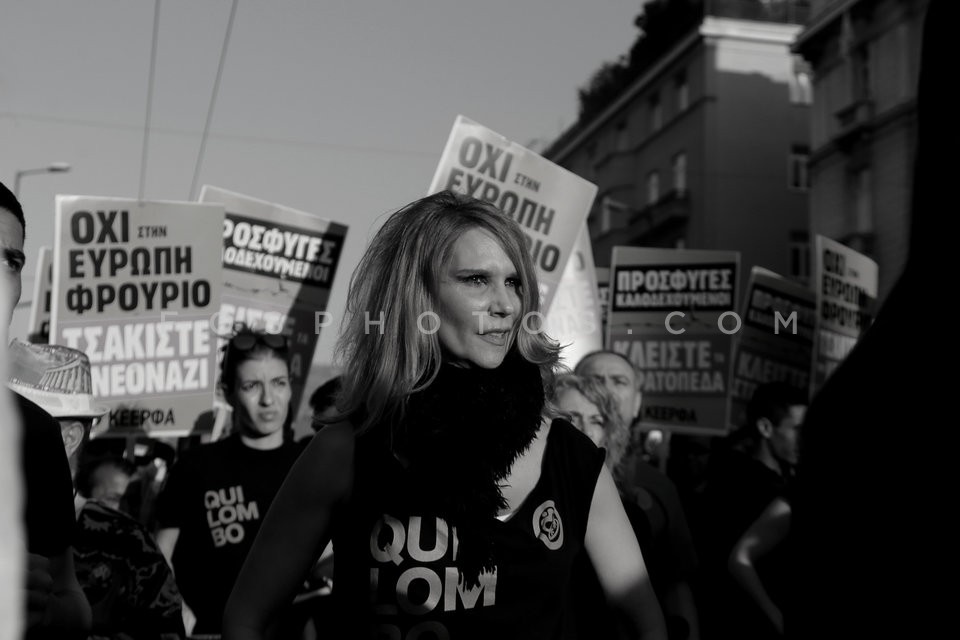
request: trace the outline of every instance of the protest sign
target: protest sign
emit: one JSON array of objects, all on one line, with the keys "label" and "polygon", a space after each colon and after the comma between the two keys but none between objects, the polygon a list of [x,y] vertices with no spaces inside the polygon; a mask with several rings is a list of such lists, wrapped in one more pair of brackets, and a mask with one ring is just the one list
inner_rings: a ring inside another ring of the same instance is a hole
[{"label": "protest sign", "polygon": [[610,278],[609,344],[611,349],[626,356],[636,368],[639,388],[642,394],[641,428],[665,428],[671,431],[717,435],[726,432],[729,416],[729,390],[733,335],[738,329],[739,320],[736,313],[739,258],[738,252],[616,247],[613,251]]},{"label": "protest sign", "polygon": [[223,223],[223,206],[181,202],[139,201],[131,199],[57,195],[56,206],[50,341],[86,352],[92,365],[93,396],[111,407],[108,434],[143,431],[152,436],[176,436],[191,433],[199,416],[210,410],[217,378],[215,344],[210,321],[220,298],[220,256],[211,248],[219,245]]},{"label": "protest sign", "polygon": [[806,395],[810,387],[810,372],[816,312],[815,296],[812,291],[769,270],[754,266],[751,270],[742,317],[743,327],[737,335],[731,392],[731,425],[736,428],[746,424],[746,408],[757,386],[769,382],[784,382]]},{"label": "protest sign", "polygon": [[595,185],[523,147],[463,116],[457,116],[429,189],[429,193],[447,190],[459,192],[494,204],[519,223],[524,230],[533,261],[538,270],[541,290],[541,311],[547,314],[579,233],[591,208],[597,189]]},{"label": "protest sign", "polygon": [[598,295],[592,250],[588,227],[583,225],[572,255],[565,269],[544,324],[546,334],[564,346],[561,355],[561,363],[572,369],[583,356],[592,351],[601,349],[603,340],[600,304]]},{"label": "protest sign", "polygon": [[39,251],[28,328],[30,341],[37,343],[48,343],[49,339],[52,278],[52,248],[48,246],[42,246]]},{"label": "protest sign", "polygon": [[811,394],[815,393],[824,383],[832,372],[843,360],[872,321],[878,290],[878,266],[876,262],[864,255],[840,243],[821,235],[815,237],[814,274],[813,283],[816,295],[816,346],[813,356],[813,370]]},{"label": "protest sign", "polygon": [[240,322],[263,331],[286,335],[289,344],[292,396],[290,410],[292,416],[296,416],[303,394],[321,329],[335,323],[325,312],[347,232],[347,226],[302,211],[211,186],[204,185],[199,201],[221,203],[225,209],[221,240],[223,267],[223,285],[217,324],[220,335],[229,335],[234,323]]}]

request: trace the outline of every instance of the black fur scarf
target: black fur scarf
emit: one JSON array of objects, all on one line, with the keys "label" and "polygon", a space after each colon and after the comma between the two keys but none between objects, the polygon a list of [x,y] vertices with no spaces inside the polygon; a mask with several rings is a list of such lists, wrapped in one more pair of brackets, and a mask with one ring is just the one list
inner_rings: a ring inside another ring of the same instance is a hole
[{"label": "black fur scarf", "polygon": [[481,572],[494,570],[493,545],[489,534],[499,512],[508,506],[499,488],[517,458],[528,449],[540,427],[544,400],[544,385],[538,366],[525,360],[514,347],[497,369],[465,368],[444,364],[432,385],[409,398],[404,417],[394,433],[396,451],[407,463],[417,502],[428,505],[456,529],[459,542],[458,554],[461,576],[468,589],[476,585]]}]

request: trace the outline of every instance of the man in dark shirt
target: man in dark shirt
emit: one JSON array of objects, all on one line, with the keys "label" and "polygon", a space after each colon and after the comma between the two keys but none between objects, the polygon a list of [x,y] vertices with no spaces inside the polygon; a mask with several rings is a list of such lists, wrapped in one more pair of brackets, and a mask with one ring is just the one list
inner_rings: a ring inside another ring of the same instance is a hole
[{"label": "man in dark shirt", "polygon": [[[25,599],[27,606],[26,632],[29,639],[83,637],[90,624],[90,608],[76,579],[72,551],[70,547],[74,524],[73,493],[71,477],[57,422],[37,405],[17,395],[16,400],[22,432],[21,444],[23,479],[25,490],[25,525],[28,555]],[[21,274],[25,261],[24,251],[25,223],[22,208],[14,195],[0,182],[0,254],[3,260],[0,275],[4,280],[10,313],[19,300],[21,289]],[[11,317],[0,319],[7,327]]]},{"label": "man in dark shirt", "polygon": [[751,638],[767,637],[773,629],[733,580],[727,569],[730,553],[740,537],[774,498],[783,496],[798,459],[800,431],[807,405],[806,395],[783,383],[766,383],[757,387],[747,409],[747,423],[724,442],[711,461],[702,500],[702,515],[696,537],[703,562],[701,612],[705,639],[734,637]]}]

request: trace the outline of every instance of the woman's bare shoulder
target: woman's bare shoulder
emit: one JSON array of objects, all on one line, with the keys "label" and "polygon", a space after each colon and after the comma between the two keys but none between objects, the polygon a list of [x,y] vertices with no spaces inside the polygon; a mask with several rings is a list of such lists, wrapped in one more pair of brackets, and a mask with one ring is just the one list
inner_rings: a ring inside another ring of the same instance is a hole
[{"label": "woman's bare shoulder", "polygon": [[326,425],[315,434],[300,457],[292,473],[296,473],[306,485],[324,493],[332,491],[336,494],[348,491],[352,483],[355,443],[355,429],[348,421]]},{"label": "woman's bare shoulder", "polygon": [[348,449],[352,451],[355,444],[356,432],[355,428],[351,422],[347,421],[341,421],[324,425],[312,438],[309,447],[325,448],[331,448],[343,452],[343,449]]}]

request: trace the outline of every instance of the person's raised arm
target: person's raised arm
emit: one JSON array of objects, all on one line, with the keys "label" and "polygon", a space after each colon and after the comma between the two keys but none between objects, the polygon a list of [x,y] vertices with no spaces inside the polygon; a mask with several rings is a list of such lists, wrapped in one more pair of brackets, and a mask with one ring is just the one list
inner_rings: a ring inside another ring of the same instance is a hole
[{"label": "person's raised arm", "polygon": [[636,638],[647,640],[668,640],[664,618],[651,584],[638,542],[623,507],[621,500],[609,471],[603,467],[598,478],[591,504],[585,539],[585,547],[607,599],[619,612]]},{"label": "person's raised arm", "polygon": [[778,497],[773,500],[741,537],[732,550],[728,560],[728,569],[734,579],[747,593],[751,599],[764,613],[781,635],[784,633],[783,614],[768,593],[756,569],[756,562],[783,542],[790,531],[791,508],[787,501]]},{"label": "person's raised arm", "polygon": [[297,590],[331,537],[333,510],[349,495],[353,481],[354,434],[350,424],[340,423],[327,426],[317,433],[292,468],[268,511],[237,579],[225,609],[222,630],[224,640],[262,640],[282,609],[292,602]]}]

